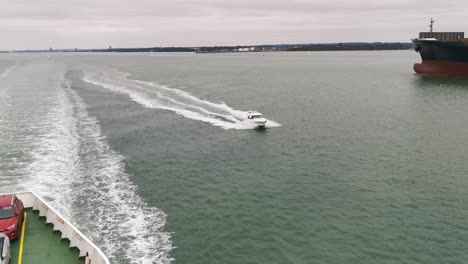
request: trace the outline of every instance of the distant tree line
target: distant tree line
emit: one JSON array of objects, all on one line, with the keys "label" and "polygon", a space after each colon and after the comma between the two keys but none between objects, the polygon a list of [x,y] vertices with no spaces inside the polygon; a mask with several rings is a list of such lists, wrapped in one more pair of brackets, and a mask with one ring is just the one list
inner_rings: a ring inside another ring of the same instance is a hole
[{"label": "distant tree line", "polygon": [[412,43],[390,42],[375,42],[371,43],[363,42],[354,42],[352,43],[332,43],[310,44],[300,44],[292,45],[288,44],[272,45],[239,46],[216,46],[200,47],[195,51],[199,53],[209,53],[232,52],[243,52],[248,51],[252,52],[271,51],[342,51],[365,50],[403,50],[412,48]]},{"label": "distant tree line", "polygon": [[4,51],[0,51],[0,53],[15,52],[22,52],[26,53],[33,52],[193,52],[197,49],[188,47],[152,47],[148,48],[117,48],[95,49],[62,49],[40,50],[24,50]]},{"label": "distant tree line", "polygon": [[240,46],[210,46],[194,48],[196,47],[159,47],[137,48],[114,48],[110,47],[106,49],[61,49],[39,50],[28,50],[0,51],[1,52],[55,52],[187,52],[210,53],[235,52],[257,52],[280,51],[342,51],[365,50],[399,50],[412,49],[412,43],[396,42],[374,42],[370,43],[366,42],[349,42],[347,43],[332,43],[310,44],[288,44],[266,45]]},{"label": "distant tree line", "polygon": [[79,50],[78,51],[92,52],[194,52],[195,50],[194,48],[182,47],[153,47],[151,48],[120,48],[100,49]]},{"label": "distant tree line", "polygon": [[376,42],[370,43],[359,42],[355,43],[338,43],[316,44],[311,44],[299,45],[292,47],[288,48],[288,51],[341,51],[364,50],[406,50],[412,48],[412,43],[390,42]]}]

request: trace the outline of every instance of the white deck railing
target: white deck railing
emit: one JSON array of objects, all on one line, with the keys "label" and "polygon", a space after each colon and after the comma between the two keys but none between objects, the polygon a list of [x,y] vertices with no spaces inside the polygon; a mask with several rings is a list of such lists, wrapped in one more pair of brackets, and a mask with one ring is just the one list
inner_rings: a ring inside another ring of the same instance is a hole
[{"label": "white deck railing", "polygon": [[39,211],[39,215],[46,218],[46,223],[53,223],[53,230],[57,230],[61,232],[61,238],[67,238],[70,242],[70,247],[76,247],[80,250],[79,257],[85,257],[85,264],[109,264],[109,260],[107,258],[99,248],[85,236],[74,226],[70,223],[46,202],[36,194],[33,192],[24,192],[22,193],[17,193],[18,198],[23,202],[25,208],[31,208]]}]

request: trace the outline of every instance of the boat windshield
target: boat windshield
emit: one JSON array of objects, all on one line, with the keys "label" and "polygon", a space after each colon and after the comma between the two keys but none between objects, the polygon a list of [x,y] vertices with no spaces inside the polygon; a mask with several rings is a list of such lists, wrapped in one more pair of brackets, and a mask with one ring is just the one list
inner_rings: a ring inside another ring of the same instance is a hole
[{"label": "boat windshield", "polygon": [[0,219],[5,219],[13,217],[13,215],[14,215],[12,206],[7,206],[3,207],[0,207]]}]

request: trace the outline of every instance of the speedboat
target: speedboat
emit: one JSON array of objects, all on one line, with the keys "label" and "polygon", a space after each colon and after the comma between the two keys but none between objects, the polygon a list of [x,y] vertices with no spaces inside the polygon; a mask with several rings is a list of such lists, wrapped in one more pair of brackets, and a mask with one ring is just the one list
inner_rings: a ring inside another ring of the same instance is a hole
[{"label": "speedboat", "polygon": [[264,118],[261,113],[254,111],[247,110],[247,121],[248,121],[253,124],[255,124],[255,126],[261,128],[265,127],[266,123],[267,123],[267,119]]}]

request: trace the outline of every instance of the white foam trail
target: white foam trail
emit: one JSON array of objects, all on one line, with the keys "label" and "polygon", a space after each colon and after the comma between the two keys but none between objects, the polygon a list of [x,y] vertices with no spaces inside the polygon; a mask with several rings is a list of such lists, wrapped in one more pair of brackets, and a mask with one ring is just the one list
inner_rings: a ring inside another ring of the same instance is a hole
[{"label": "white foam trail", "polygon": [[[16,82],[23,83],[22,75],[30,79],[30,88],[39,95],[34,102],[26,101],[22,104],[21,100],[12,102],[15,107],[11,109],[11,116],[6,116],[7,124],[0,126],[0,186],[0,190],[4,192],[31,190],[35,191],[47,200],[82,231],[101,247],[112,263],[125,264],[149,263],[166,264],[172,261],[170,254],[172,247],[169,233],[163,230],[166,219],[164,212],[148,205],[137,195],[136,187],[125,172],[124,157],[113,151],[102,134],[98,121],[88,114],[85,103],[70,86],[70,82],[64,76],[66,69],[63,64],[46,64],[39,70],[37,65],[28,65],[20,68],[27,74],[15,74],[11,84],[12,88]],[[10,100],[19,100],[19,96]],[[45,74],[48,78],[40,78]]]},{"label": "white foam trail", "polygon": [[[10,116],[6,119],[9,137],[5,145],[8,150],[5,161],[10,163],[11,170],[7,171],[9,178],[14,181],[19,179],[14,190],[33,190],[43,195],[47,200],[51,201],[60,212],[65,213],[71,204],[71,199],[63,191],[69,189],[69,179],[75,177],[77,172],[74,165],[78,159],[77,148],[78,141],[72,120],[68,117],[72,114],[73,109],[70,105],[66,95],[60,87],[60,83],[64,69],[63,65],[44,65],[38,72],[27,72],[33,67],[29,66],[20,69],[29,73],[28,77],[35,83],[31,85],[31,91],[41,95],[34,102],[27,102],[15,101],[15,108],[11,107]],[[17,80],[12,78],[7,85],[14,88]],[[48,78],[40,79],[44,73],[48,74]],[[21,78],[25,75],[16,74],[14,78]],[[18,84],[20,87],[25,84],[21,80]]]},{"label": "white foam trail", "polygon": [[15,180],[11,180],[12,176],[3,175],[7,173],[5,173],[3,167],[8,161],[3,157],[8,156],[9,152],[10,142],[9,127],[9,107],[11,106],[10,101],[10,97],[6,91],[2,89],[0,92],[0,158],[0,186],[6,189],[11,188],[11,184],[16,182]]},{"label": "white foam trail", "polygon": [[[6,90],[6,87],[0,83],[0,132],[2,132],[2,130],[1,130],[7,122],[6,123],[7,117],[7,110],[10,105],[10,97]],[[2,79],[8,75],[18,64],[18,60],[14,65],[7,68],[0,75],[0,79]],[[0,137],[0,144],[2,143],[3,137]]]},{"label": "white foam trail", "polygon": [[29,139],[30,143],[33,147],[29,154],[31,158],[31,162],[25,167],[25,174],[28,175],[28,180],[24,181],[19,185],[26,189],[31,189],[43,196],[48,200],[53,202],[54,206],[58,208],[61,213],[68,214],[72,204],[72,200],[73,196],[63,190],[69,190],[72,180],[78,178],[80,173],[79,166],[80,157],[79,154],[79,137],[77,129],[77,120],[73,117],[74,113],[74,109],[67,94],[60,86],[60,80],[56,80],[57,82],[50,92],[54,99],[49,101],[50,105],[50,109],[45,115],[45,119],[31,127],[34,132]]},{"label": "white foam trail", "polygon": [[16,66],[17,68],[18,62],[17,60],[14,65],[9,67],[10,68],[5,69],[5,70],[1,75],[0,73],[0,78],[5,78]]},{"label": "white foam trail", "polygon": [[[252,129],[256,126],[246,119],[246,112],[234,109],[223,103],[214,103],[206,100],[200,99],[187,92],[152,82],[147,82],[139,80],[133,80],[128,78],[129,73],[124,73],[113,70],[105,71],[85,72],[83,80],[94,85],[100,86],[115,92],[126,94],[134,101],[148,108],[162,109],[171,111],[188,118],[208,123],[226,129]],[[272,120],[268,120],[266,127],[278,127],[280,124]]]},{"label": "white foam trail", "polygon": [[[103,246],[105,252],[109,254],[112,263],[140,263],[144,264],[156,263],[165,264],[171,262],[170,252],[172,245],[169,234],[161,229],[165,226],[166,216],[161,210],[146,205],[136,193],[136,188],[124,170],[124,157],[114,152],[107,144],[96,119],[88,115],[85,104],[75,91],[67,87],[76,107],[76,115],[79,121],[79,130],[81,134],[82,146],[80,154],[83,158],[82,163],[86,166],[82,167],[82,173],[76,188],[79,198],[76,206],[82,209],[79,214],[75,214],[73,218],[88,228],[89,234]],[[94,224],[90,228],[90,221]]]},{"label": "white foam trail", "polygon": [[[7,124],[8,115],[7,111],[8,109],[11,105],[10,101],[10,97],[6,90],[0,90],[0,133],[2,132],[2,128]],[[0,144],[3,137],[0,136]]]}]

